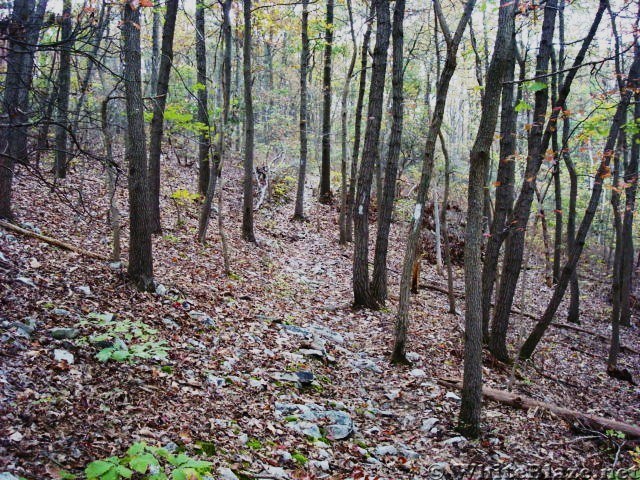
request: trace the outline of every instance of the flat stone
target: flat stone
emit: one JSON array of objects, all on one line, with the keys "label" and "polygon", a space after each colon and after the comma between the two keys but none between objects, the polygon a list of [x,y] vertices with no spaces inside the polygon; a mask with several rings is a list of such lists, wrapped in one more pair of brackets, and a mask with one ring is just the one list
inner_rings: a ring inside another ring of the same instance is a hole
[{"label": "flat stone", "polygon": [[235,474],[230,468],[226,467],[221,467],[218,469],[218,473],[220,480],[239,480],[237,476]]},{"label": "flat stone", "polygon": [[420,369],[414,369],[409,372],[409,374],[410,376],[415,377],[417,378],[426,376],[426,372],[424,370]]},{"label": "flat stone", "polygon": [[289,333],[300,336],[310,338],[313,336],[311,332],[308,329],[294,325],[287,324],[283,324],[283,329],[288,333]]},{"label": "flat stone", "polygon": [[92,294],[91,290],[89,286],[79,286],[81,287],[77,287],[77,290],[87,296],[89,296]]},{"label": "flat stone", "polygon": [[442,442],[445,445],[461,444],[466,442],[467,441],[465,437],[461,436],[457,436],[448,439]]},{"label": "flat stone", "polygon": [[74,355],[70,352],[66,350],[62,349],[55,349],[54,352],[54,359],[57,361],[65,361],[69,364],[73,364],[74,362]]},{"label": "flat stone", "polygon": [[0,480],[20,480],[20,478],[8,472],[2,472],[4,473],[0,473]]},{"label": "flat stone", "polygon": [[190,317],[200,321],[206,326],[211,327],[215,326],[215,322],[214,319],[204,312],[198,311],[190,311],[189,314]]},{"label": "flat stone", "polygon": [[37,288],[36,284],[29,278],[25,277],[17,277],[16,280],[17,281],[22,283],[33,288]]},{"label": "flat stone", "polygon": [[380,445],[375,448],[375,455],[378,456],[397,455],[398,451],[396,447],[392,445]]},{"label": "flat stone", "polygon": [[303,386],[307,386],[311,385],[315,378],[312,372],[306,371],[297,371],[296,373],[295,371],[295,376],[298,382]]},{"label": "flat stone", "polygon": [[206,378],[206,382],[213,385],[217,388],[221,388],[225,386],[226,385],[226,381],[224,378],[215,376],[213,375],[208,375]]},{"label": "flat stone", "polygon": [[162,296],[166,295],[168,290],[167,289],[163,284],[158,284],[155,289],[155,293],[161,296]]},{"label": "flat stone", "polygon": [[293,430],[315,440],[321,438],[322,434],[317,424],[309,421],[291,421],[286,424],[288,428]]},{"label": "flat stone", "polygon": [[50,328],[49,332],[51,337],[58,340],[73,339],[79,336],[80,332],[77,328],[72,328],[60,327]]},{"label": "flat stone", "polygon": [[61,316],[68,316],[71,314],[68,310],[60,308],[55,308],[50,312],[54,315]]},{"label": "flat stone", "polygon": [[445,396],[446,399],[452,399],[450,400],[460,401],[461,399],[462,398],[453,392],[447,392]]},{"label": "flat stone", "polygon": [[317,335],[325,338],[335,343],[341,344],[345,341],[342,335],[327,328],[319,325],[314,324],[309,327],[309,329],[311,332]]},{"label": "flat stone", "polygon": [[326,437],[330,440],[341,440],[346,438],[350,436],[353,432],[353,428],[349,426],[341,425],[328,425],[325,427]]},{"label": "flat stone", "polygon": [[429,419],[424,419],[422,423],[421,430],[425,432],[430,432],[439,421],[439,419],[435,418],[427,418]]}]

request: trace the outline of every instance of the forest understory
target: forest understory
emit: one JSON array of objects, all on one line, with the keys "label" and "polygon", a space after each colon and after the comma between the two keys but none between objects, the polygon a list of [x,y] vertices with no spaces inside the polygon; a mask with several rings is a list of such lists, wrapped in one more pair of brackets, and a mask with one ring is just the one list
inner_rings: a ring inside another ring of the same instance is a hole
[{"label": "forest understory", "polygon": [[[569,423],[542,408],[525,410],[487,401],[483,413],[483,437],[470,441],[455,431],[460,392],[439,380],[462,377],[464,315],[448,314],[447,296],[428,285],[447,287],[432,265],[424,264],[420,292],[412,298],[409,353],[412,366],[400,367],[389,364],[406,222],[393,223],[389,249],[390,299],[383,311],[352,310],[351,272],[353,248],[337,244],[337,207],[312,203],[306,222],[291,221],[292,205],[264,204],[256,213],[257,246],[240,240],[241,197],[236,179],[225,184],[223,217],[230,244],[232,276],[225,276],[217,227],[211,228],[206,248],[195,241],[199,203],[187,200],[181,207],[171,197],[173,191],[193,188],[193,170],[164,162],[162,190],[163,234],[154,238],[156,293],[139,293],[126,281],[124,269],[0,228],[0,295],[2,299],[0,361],[0,470],[29,479],[62,478],[60,471],[80,473],[93,460],[122,455],[136,441],[180,451],[213,463],[213,478],[285,478],[308,479],[490,478],[460,470],[458,465],[480,464],[485,468],[575,468],[576,478],[605,478],[610,469],[638,468],[631,439]],[[532,360],[512,375],[512,368],[485,355],[483,371],[485,386],[518,394],[583,412],[635,424],[640,423],[639,387],[606,375],[607,339],[572,330],[551,327]],[[15,212],[22,225],[94,253],[109,255],[108,202],[101,169],[88,167],[60,182],[55,192],[29,174],[16,177]],[[608,285],[591,276],[581,281],[581,328],[610,337]],[[167,351],[166,359],[98,360],[95,355],[117,337],[131,347],[144,341]],[[544,284],[543,266],[533,263],[526,275],[526,303],[522,309],[520,288],[514,305],[529,314],[539,315],[553,291]],[[622,328],[620,366],[640,379],[640,342],[636,317],[631,328]],[[514,315],[509,337],[512,356],[535,322],[527,316]],[[108,313],[133,330],[111,331]],[[117,200],[121,211],[126,211],[126,189],[119,188]],[[463,272],[455,269],[456,289],[463,292]],[[224,176],[240,178],[241,172],[230,166]],[[309,408],[315,422],[300,421]],[[579,270],[591,272],[588,258]],[[347,413],[321,416],[321,410]],[[555,321],[564,323],[564,306]],[[93,342],[102,334],[108,343]],[[145,335],[129,335],[138,327]],[[341,429],[329,424],[335,416]]]}]

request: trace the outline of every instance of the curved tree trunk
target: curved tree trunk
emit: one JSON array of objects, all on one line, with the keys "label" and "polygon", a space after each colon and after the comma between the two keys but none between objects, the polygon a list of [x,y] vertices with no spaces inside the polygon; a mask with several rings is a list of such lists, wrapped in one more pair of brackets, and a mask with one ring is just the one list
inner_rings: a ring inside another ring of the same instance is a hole
[{"label": "curved tree trunk", "polygon": [[571,277],[582,252],[590,226],[595,216],[603,189],[604,180],[609,174],[609,166],[616,140],[623,125],[623,121],[634,89],[640,84],[640,51],[636,49],[633,62],[627,78],[626,88],[622,93],[622,97],[615,113],[603,152],[601,164],[598,169],[587,208],[577,233],[574,245],[570,251],[568,259],[564,266],[558,283],[554,291],[553,295],[542,316],[520,349],[519,358],[523,360],[530,358],[553,318],[561,302]]},{"label": "curved tree trunk", "polygon": [[475,6],[475,0],[468,0],[465,5],[464,11],[453,36],[444,22],[444,16],[441,11],[439,0],[435,0],[434,3],[447,44],[447,57],[437,85],[436,99],[426,140],[425,151],[414,211],[410,224],[403,262],[400,289],[398,310],[396,316],[394,335],[394,346],[391,358],[391,363],[408,363],[406,356],[406,348],[410,301],[410,291],[412,272],[423,219],[423,210],[426,202],[433,169],[436,143],[442,124],[449,86],[457,65],[456,60],[458,48],[465,30]]}]

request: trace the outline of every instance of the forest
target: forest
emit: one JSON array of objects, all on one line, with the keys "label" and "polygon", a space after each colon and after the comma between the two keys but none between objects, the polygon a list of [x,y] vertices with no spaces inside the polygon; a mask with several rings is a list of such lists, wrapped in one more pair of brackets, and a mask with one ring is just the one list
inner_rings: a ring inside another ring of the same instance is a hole
[{"label": "forest", "polygon": [[7,0],[0,2],[0,480],[495,479],[640,479],[640,238],[634,225],[640,150],[640,0]]}]

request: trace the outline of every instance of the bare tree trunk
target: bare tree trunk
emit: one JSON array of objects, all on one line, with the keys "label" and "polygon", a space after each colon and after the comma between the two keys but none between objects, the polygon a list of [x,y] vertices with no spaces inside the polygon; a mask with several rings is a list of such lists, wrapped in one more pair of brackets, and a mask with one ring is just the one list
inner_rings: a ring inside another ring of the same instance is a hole
[{"label": "bare tree trunk", "polygon": [[447,270],[447,285],[449,304],[449,313],[453,314],[457,314],[453,279],[453,272],[451,254],[450,249],[447,219],[447,214],[450,185],[450,159],[441,130],[439,136],[442,150],[445,161],[445,169],[444,186],[443,203],[441,217],[442,232],[444,241],[444,248],[445,262]]},{"label": "bare tree trunk", "polygon": [[442,251],[441,232],[440,215],[437,195],[434,195],[433,206],[434,204],[434,211],[435,237],[436,266],[436,271],[438,275],[443,275],[442,264]]},{"label": "bare tree trunk", "polygon": [[151,64],[151,72],[148,89],[151,97],[155,97],[157,93],[157,87],[159,75],[160,56],[161,54],[160,47],[160,32],[162,21],[161,11],[156,7],[152,10],[152,41]]},{"label": "bare tree trunk", "polygon": [[354,203],[356,184],[356,179],[361,138],[362,115],[366,85],[367,69],[370,39],[372,30],[373,17],[375,13],[375,1],[372,0],[367,26],[364,34],[361,52],[361,61],[359,77],[359,84],[355,115],[354,140],[349,185],[349,189],[347,197],[346,216],[346,240],[349,242],[353,240],[353,225]]},{"label": "bare tree trunk", "polygon": [[124,66],[123,75],[125,90],[127,121],[125,156],[129,171],[128,182],[130,210],[129,215],[130,232],[128,273],[131,281],[141,292],[154,290],[152,250],[152,240],[150,224],[149,186],[147,175],[147,165],[146,142],[141,74],[140,19],[140,9],[132,9],[128,2],[123,8],[123,22],[121,28]]},{"label": "bare tree trunk", "polygon": [[8,40],[8,49],[3,97],[2,102],[2,114],[7,115],[9,122],[7,127],[0,130],[0,218],[9,219],[13,218],[11,207],[12,185],[15,164],[27,164],[27,134],[25,125],[28,119],[29,103],[29,92],[33,74],[34,52],[47,4],[47,0],[39,0],[36,8],[35,0],[15,0],[12,12],[9,19],[11,35]]},{"label": "bare tree trunk", "polygon": [[209,118],[208,111],[207,72],[206,47],[205,14],[205,5],[202,0],[198,0],[196,4],[195,19],[195,35],[196,39],[195,46],[197,78],[197,120],[201,125],[201,129],[198,136],[198,166],[199,170],[198,183],[198,190],[201,195],[206,195],[209,182],[210,170],[210,151],[211,147]]},{"label": "bare tree trunk", "polygon": [[[504,84],[501,101],[502,105],[500,131],[500,158],[497,172],[494,216],[490,231],[490,235],[486,245],[482,277],[483,299],[483,339],[484,343],[489,343],[489,328],[492,297],[496,280],[500,250],[506,235],[506,222],[512,212],[515,177],[515,158],[517,147],[516,127],[517,119],[517,113],[515,107],[521,99],[522,91],[520,86],[514,103],[514,86],[510,83],[514,78],[516,54],[515,34],[511,40],[512,44],[511,48],[512,56],[505,72]],[[524,57],[520,66],[520,80],[524,79],[526,75],[526,61]]]},{"label": "bare tree trunk", "polygon": [[108,120],[108,103],[111,98],[107,97],[102,101],[101,108],[101,123],[103,138],[105,149],[107,177],[107,192],[109,199],[109,221],[112,232],[112,247],[111,260],[119,263],[121,255],[121,240],[120,213],[117,207],[115,198],[117,186],[118,170],[113,157],[113,139]]},{"label": "bare tree trunk", "polygon": [[164,126],[164,113],[167,99],[170,75],[173,61],[173,41],[179,0],[167,0],[166,5],[165,21],[163,29],[160,63],[158,73],[158,80],[156,90],[156,97],[153,104],[153,115],[150,127],[150,139],[148,172],[150,192],[150,228],[152,233],[159,233],[161,229],[160,202],[161,165],[160,161],[162,141]]},{"label": "bare tree trunk", "polygon": [[467,221],[465,236],[465,324],[464,369],[459,428],[468,436],[477,437],[480,433],[481,400],[482,396],[482,268],[481,249],[482,245],[484,192],[491,147],[497,123],[503,79],[513,56],[514,17],[516,9],[516,1],[500,7],[498,28],[492,60],[487,71],[486,85],[482,103],[482,111],[476,139],[470,154],[470,160]]},{"label": "bare tree trunk", "polygon": [[558,283],[544,313],[521,348],[519,354],[520,359],[525,360],[530,358],[553,318],[561,302],[571,277],[582,252],[590,226],[595,216],[603,188],[603,181],[608,175],[610,162],[617,137],[622,126],[626,110],[629,105],[633,89],[638,87],[640,76],[640,52],[637,48],[634,55],[634,60],[629,72],[625,89],[621,94],[622,98],[616,110],[603,153],[602,160],[596,175],[599,180],[594,182],[590,199],[568,259],[564,266]]},{"label": "bare tree trunk", "polygon": [[368,257],[369,249],[369,210],[374,167],[379,154],[379,141],[380,129],[383,112],[383,102],[388,48],[391,27],[388,0],[375,0],[377,23],[376,40],[374,49],[368,110],[362,159],[358,175],[354,217],[354,238],[353,281],[354,303],[357,306],[377,309],[379,305],[372,293],[369,277]]},{"label": "bare tree trunk", "polygon": [[245,100],[245,145],[244,160],[243,205],[242,238],[249,242],[256,243],[254,231],[253,210],[253,185],[254,141],[254,121],[252,89],[251,52],[252,47],[251,8],[252,0],[243,0],[244,30],[243,59],[244,92]]},{"label": "bare tree trunk", "polygon": [[404,20],[405,0],[396,0],[394,10],[392,30],[393,47],[392,68],[392,121],[387,160],[386,164],[383,189],[380,193],[382,196],[381,207],[378,212],[378,218],[372,282],[372,294],[378,304],[384,304],[386,300],[388,291],[387,258],[390,230],[396,191],[397,174],[402,138],[404,107],[403,89],[404,63],[403,57],[404,39],[403,24]]},{"label": "bare tree trunk", "polygon": [[553,287],[553,266],[552,266],[550,241],[548,229],[548,224],[544,207],[544,201],[547,191],[545,188],[545,193],[543,196],[536,184],[535,192],[538,203],[538,212],[536,222],[539,220],[542,226],[542,235],[544,251],[545,265],[545,282],[548,287]]},{"label": "bare tree trunk", "polygon": [[300,160],[294,218],[300,220],[305,219],[304,210],[304,198],[308,149],[308,140],[307,136],[308,122],[308,94],[307,81],[309,61],[309,52],[308,19],[309,13],[308,8],[309,0],[302,0],[303,9],[302,14],[301,37],[302,44],[300,62],[300,93],[299,124],[300,148]]},{"label": "bare tree trunk", "polygon": [[[511,306],[522,264],[525,228],[529,215],[535,189],[536,178],[556,124],[560,109],[553,108],[544,128],[544,121],[546,117],[548,98],[548,87],[535,92],[535,103],[533,117],[533,126],[529,132],[527,165],[525,171],[525,179],[511,216],[500,285],[496,299],[491,333],[490,350],[495,357],[503,362],[509,360],[506,344],[506,337]],[[536,67],[536,76],[545,75],[549,66],[557,5],[557,0],[550,0],[545,5],[545,13],[541,38]],[[579,51],[559,93],[557,107],[564,105],[577,71],[583,60],[600,24],[607,0],[602,0],[588,34],[584,39]]]},{"label": "bare tree trunk", "polygon": [[330,203],[332,199],[331,184],[331,105],[332,101],[331,78],[332,74],[331,67],[331,62],[334,31],[334,0],[327,0],[326,5],[324,60],[322,91],[323,104],[322,117],[322,144],[321,175],[319,197],[321,203]]},{"label": "bare tree trunk", "polygon": [[60,53],[60,58],[57,82],[56,119],[56,132],[55,173],[57,178],[65,178],[67,171],[67,144],[69,124],[69,103],[71,68],[72,31],[71,16],[71,0],[64,0],[63,5],[61,28],[61,37],[62,47]]},{"label": "bare tree trunk", "polygon": [[434,4],[447,45],[447,53],[446,60],[437,85],[435,106],[432,115],[427,136],[421,174],[413,216],[410,223],[407,242],[405,250],[400,287],[399,302],[395,325],[394,337],[394,347],[391,359],[391,363],[408,363],[406,356],[406,348],[410,301],[410,286],[413,267],[423,219],[423,213],[433,169],[436,143],[443,119],[450,81],[456,68],[456,60],[458,48],[465,30],[475,6],[475,0],[468,0],[454,34],[452,35],[444,19],[439,0],[435,0]]},{"label": "bare tree trunk", "polygon": [[[200,212],[198,232],[198,241],[204,244],[216,188],[217,180],[221,176],[222,170],[222,164],[224,159],[227,146],[226,140],[230,106],[231,90],[231,42],[232,40],[230,11],[231,13],[232,0],[226,0],[222,3],[223,11],[223,21],[222,25],[223,39],[223,63],[221,71],[222,97],[222,118],[220,130],[218,136],[218,143],[217,152],[214,153],[213,162],[207,162],[210,166],[210,170],[207,176],[208,180],[204,201]],[[219,210],[218,215],[222,215]],[[212,134],[209,130],[209,136]]]},{"label": "bare tree trunk", "polygon": [[349,16],[350,29],[353,47],[353,50],[346,77],[341,99],[341,197],[339,221],[339,243],[344,246],[347,242],[347,226],[346,221],[347,199],[347,154],[347,137],[348,131],[347,104],[351,81],[357,57],[357,47],[353,23],[353,16],[351,4],[351,0],[347,0],[347,5]]}]

